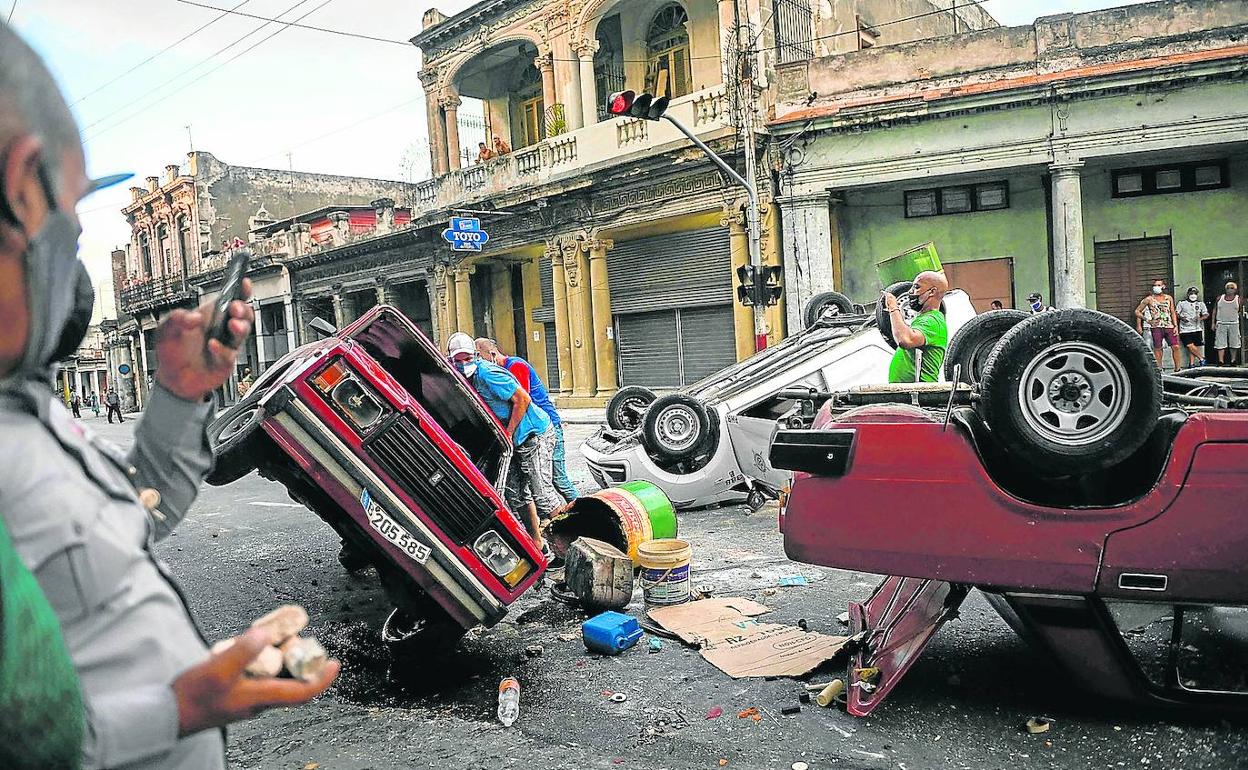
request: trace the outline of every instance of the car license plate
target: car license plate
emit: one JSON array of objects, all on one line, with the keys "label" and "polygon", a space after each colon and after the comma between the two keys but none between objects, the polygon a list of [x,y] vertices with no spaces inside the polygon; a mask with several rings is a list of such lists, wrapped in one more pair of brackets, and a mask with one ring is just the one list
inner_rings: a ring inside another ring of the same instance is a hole
[{"label": "car license plate", "polygon": [[431,549],[417,540],[383,510],[373,498],[366,488],[361,494],[361,502],[371,527],[398,548],[418,563],[424,565],[431,554]]}]

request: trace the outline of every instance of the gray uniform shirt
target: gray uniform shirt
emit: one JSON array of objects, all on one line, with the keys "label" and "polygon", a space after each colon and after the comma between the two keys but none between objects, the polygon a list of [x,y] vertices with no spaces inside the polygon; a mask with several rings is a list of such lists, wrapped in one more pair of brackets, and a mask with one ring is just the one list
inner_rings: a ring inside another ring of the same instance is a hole
[{"label": "gray uniform shirt", "polygon": [[[137,427],[134,447],[127,456],[77,423],[41,383],[4,382],[0,394],[0,510],[22,560],[34,574],[57,614],[81,683],[86,713],[83,768],[224,768],[223,731],[207,730],[179,740],[177,707],[170,684],[179,674],[208,657],[205,643],[171,577],[149,550],[154,541],[166,537],[185,515],[212,460],[204,429],[213,407],[208,403],[190,403],[157,386]],[[151,513],[137,500],[136,487],[160,491],[159,513]]]}]

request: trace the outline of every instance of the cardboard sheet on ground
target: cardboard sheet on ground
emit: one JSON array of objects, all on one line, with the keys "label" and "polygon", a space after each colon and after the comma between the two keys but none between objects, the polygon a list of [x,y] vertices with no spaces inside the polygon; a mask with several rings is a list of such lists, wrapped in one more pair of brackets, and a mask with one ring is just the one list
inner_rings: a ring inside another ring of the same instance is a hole
[{"label": "cardboard sheet on ground", "polygon": [[848,638],[803,631],[798,627],[759,622],[756,617],[771,611],[769,607],[747,599],[726,597],[707,599],[649,611],[651,619],[686,642],[700,647],[702,657],[733,678],[773,676],[798,676],[808,673],[841,651]]}]

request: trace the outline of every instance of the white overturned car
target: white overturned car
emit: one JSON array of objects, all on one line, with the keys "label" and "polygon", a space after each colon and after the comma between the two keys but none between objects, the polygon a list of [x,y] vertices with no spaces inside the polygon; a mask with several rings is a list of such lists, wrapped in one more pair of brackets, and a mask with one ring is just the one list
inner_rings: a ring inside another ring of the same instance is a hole
[{"label": "white overturned car", "polygon": [[[623,387],[607,405],[607,424],[580,446],[592,476],[604,488],[640,478],[658,485],[678,509],[746,499],[756,508],[791,479],[791,472],[771,467],[767,451],[778,420],[798,403],[782,391],[805,387],[826,391],[884,383],[894,349],[886,314],[853,314],[849,301],[838,295],[839,300],[803,331],[680,391],[660,396],[640,387]],[[976,313],[966,294],[955,289],[943,301],[950,337]],[[897,296],[910,288],[908,282],[888,287]]]}]

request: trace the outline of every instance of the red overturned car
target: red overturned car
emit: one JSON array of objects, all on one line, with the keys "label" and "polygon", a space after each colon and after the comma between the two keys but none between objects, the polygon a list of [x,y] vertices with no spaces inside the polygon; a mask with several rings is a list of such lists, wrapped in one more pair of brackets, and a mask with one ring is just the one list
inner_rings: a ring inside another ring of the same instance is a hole
[{"label": "red overturned car", "polygon": [[386,622],[382,637],[395,651],[417,651],[452,644],[476,624],[494,625],[546,569],[540,552],[504,504],[501,494],[512,450],[511,442],[480,398],[437,349],[405,316],[392,307],[379,305],[340,332],[319,318],[311,324],[326,337],[291,352],[268,369],[239,402],[220,415],[207,429],[216,460],[208,483],[227,484],[255,470],[287,487],[291,497],[311,509],[341,536],[351,568],[373,565],[395,608]]},{"label": "red overturned car", "polygon": [[1092,310],[1071,309],[1030,316],[983,314],[961,331],[950,347],[945,377],[959,385],[866,387],[843,393],[806,393],[805,414],[816,413],[811,427],[778,429],[771,447],[771,463],[796,473],[779,515],[786,551],[796,561],[890,576],[863,603],[851,603],[847,709],[865,716],[889,694],[944,622],[954,618],[969,590],[976,587],[1019,635],[1057,662],[1073,681],[1100,696],[1150,705],[1224,709],[1248,705],[1244,648],[1248,582],[1248,371],[1208,367],[1162,376],[1139,336],[1123,322]]}]

